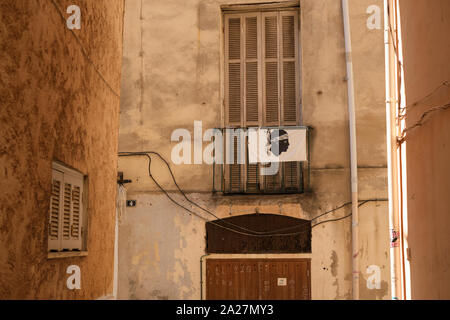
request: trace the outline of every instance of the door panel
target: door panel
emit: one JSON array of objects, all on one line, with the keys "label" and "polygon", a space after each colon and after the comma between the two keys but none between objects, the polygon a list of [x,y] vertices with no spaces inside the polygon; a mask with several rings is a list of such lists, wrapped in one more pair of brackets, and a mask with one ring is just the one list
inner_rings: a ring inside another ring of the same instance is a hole
[{"label": "door panel", "polygon": [[309,300],[311,296],[310,287],[310,259],[208,259],[206,262],[206,298],[209,300]]}]

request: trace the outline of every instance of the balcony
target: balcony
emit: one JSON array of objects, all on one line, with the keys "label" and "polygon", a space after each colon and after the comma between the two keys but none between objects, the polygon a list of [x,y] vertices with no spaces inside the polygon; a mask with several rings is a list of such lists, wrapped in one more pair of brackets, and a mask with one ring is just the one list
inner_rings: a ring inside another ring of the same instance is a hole
[{"label": "balcony", "polygon": [[216,129],[214,154],[212,192],[220,192],[226,195],[245,194],[249,195],[268,194],[301,194],[308,190],[310,181],[310,160],[309,156],[310,136],[311,127],[295,126],[287,127],[239,128],[224,128]]}]

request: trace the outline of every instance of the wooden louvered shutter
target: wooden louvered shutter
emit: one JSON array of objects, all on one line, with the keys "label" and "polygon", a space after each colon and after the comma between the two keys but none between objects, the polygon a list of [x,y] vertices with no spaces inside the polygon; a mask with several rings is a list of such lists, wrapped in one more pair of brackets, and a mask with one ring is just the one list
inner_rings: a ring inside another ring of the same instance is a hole
[{"label": "wooden louvered shutter", "polygon": [[284,169],[283,172],[284,186],[287,192],[288,191],[298,191],[300,187],[300,164],[297,162],[287,162],[283,164]]},{"label": "wooden louvered shutter", "polygon": [[230,192],[234,193],[238,193],[243,192],[242,184],[243,176],[243,170],[244,164],[243,166],[242,150],[243,145],[242,143],[242,139],[241,135],[237,135],[233,137],[231,142],[233,150],[233,164],[230,164],[229,168]]},{"label": "wooden louvered shutter", "polygon": [[[279,85],[279,39],[278,16],[278,12],[262,13],[263,26],[263,30],[262,34],[263,38],[263,59],[264,79],[263,83],[264,87],[264,125],[269,126],[280,126],[280,115],[279,117],[280,101],[279,94],[280,90]],[[280,170],[276,175],[264,175],[264,188],[265,192],[275,192],[281,189],[281,179]],[[271,165],[265,165],[266,169]]]},{"label": "wooden louvered shutter", "polygon": [[247,164],[247,180],[246,191],[251,193],[254,192],[258,192],[259,190],[259,169],[258,164]]},{"label": "wooden louvered shutter", "polygon": [[284,11],[286,12],[263,13],[263,43],[264,93],[264,107],[265,115],[264,124],[268,126],[275,126],[284,125],[286,126],[299,124],[299,107],[300,103],[299,74],[298,25],[298,13],[294,11]]},{"label": "wooden louvered shutter", "polygon": [[260,19],[260,15],[250,14],[243,15],[245,23],[244,27],[245,31],[244,35],[245,41],[245,51],[244,55],[245,59],[245,71],[244,75],[245,83],[244,94],[245,98],[244,102],[245,116],[245,120],[246,126],[258,126],[260,122],[260,115],[262,107],[262,99],[260,77],[260,55],[259,44],[261,40],[259,39]]},{"label": "wooden louvered shutter", "polygon": [[[279,169],[277,174],[273,175],[265,175],[264,177],[265,181],[264,188],[266,192],[277,192],[281,190],[281,175],[282,163],[279,163]],[[266,169],[270,167],[270,165],[266,165]]]},{"label": "wooden louvered shutter", "polygon": [[263,25],[263,30],[262,34],[263,38],[263,55],[264,83],[263,81],[264,89],[263,101],[264,107],[264,124],[267,126],[279,126],[280,122],[279,109],[280,109],[279,88],[279,69],[278,64],[279,56],[279,44],[278,13],[275,12],[271,13],[262,13]]},{"label": "wooden louvered shutter", "polygon": [[238,15],[229,15],[225,21],[225,58],[226,88],[225,98],[226,110],[226,119],[229,126],[242,126],[243,105],[242,96],[243,91],[242,82],[242,57],[241,48],[242,44],[241,33],[241,24],[242,18]]},{"label": "wooden louvered shutter", "polygon": [[260,179],[259,164],[253,163],[255,164],[251,164],[249,160],[248,145],[248,138],[247,136],[246,151],[246,192],[251,193],[255,193],[259,191],[260,187],[259,183]]},{"label": "wooden louvered shutter", "polygon": [[300,94],[299,86],[298,37],[298,16],[297,12],[281,12],[280,17],[282,37],[281,38],[282,44],[280,47],[280,60],[281,66],[280,70],[281,76],[281,86],[282,96],[281,94],[282,125],[286,126],[291,125],[295,126],[299,124],[299,116]]},{"label": "wooden louvered shutter", "polygon": [[61,214],[63,199],[63,183],[64,177],[62,173],[53,169],[52,176],[52,188],[50,201],[49,218],[49,225],[48,248],[50,250],[59,250],[60,246],[61,222],[60,218]]},{"label": "wooden louvered shutter", "polygon": [[[298,16],[297,12],[281,12],[280,17],[282,37],[281,36],[282,44],[280,47],[281,52],[280,56],[281,64],[281,84],[282,96],[281,94],[282,125],[287,126],[291,125],[293,126],[298,125],[300,121],[299,116],[300,96],[299,77],[298,22]],[[296,162],[283,163],[283,175],[284,189],[287,191],[298,191],[300,188],[300,164]]]},{"label": "wooden louvered shutter", "polygon": [[[225,126],[233,128],[242,127],[267,127],[295,126],[300,124],[300,73],[298,27],[298,11],[294,10],[281,11],[225,14]],[[230,165],[225,168],[225,179],[229,179],[225,189],[229,192],[257,192],[262,190],[270,192],[277,192],[283,190],[283,185],[286,190],[298,188],[300,176],[300,164],[280,164],[280,169],[277,175],[260,177],[259,172],[263,168],[259,165],[246,163],[245,165]],[[233,144],[236,158],[238,146]]]},{"label": "wooden louvered shutter", "polygon": [[82,209],[83,211],[82,203],[83,179],[77,176],[75,176],[69,173],[65,173],[64,176],[63,201],[62,220],[62,237],[61,246],[63,250],[82,250],[82,237],[81,233],[82,219]]},{"label": "wooden louvered shutter", "polygon": [[[257,126],[261,123],[262,111],[261,56],[261,42],[260,33],[261,15],[259,14],[248,14],[244,15],[245,19],[244,33],[245,43],[245,71],[244,75],[245,83],[245,122],[248,127]],[[245,167],[245,192],[250,193],[255,193],[259,191],[259,171],[258,164],[250,164],[248,160],[248,150],[246,150],[247,159]],[[248,146],[248,137],[245,145]]]}]

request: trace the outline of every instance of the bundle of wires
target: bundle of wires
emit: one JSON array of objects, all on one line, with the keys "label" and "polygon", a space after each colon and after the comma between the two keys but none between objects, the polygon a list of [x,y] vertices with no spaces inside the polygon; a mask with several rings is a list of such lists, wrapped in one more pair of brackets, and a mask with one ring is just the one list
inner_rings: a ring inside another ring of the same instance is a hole
[{"label": "bundle of wires", "polygon": [[[287,232],[303,226],[331,213],[333,213],[352,204],[352,202],[348,202],[336,208],[321,214],[309,221],[298,224],[285,228],[273,230],[267,232],[254,230],[237,225],[219,217],[209,210],[192,201],[180,187],[177,182],[170,166],[167,160],[157,152],[153,151],[145,151],[141,152],[120,152],[118,157],[146,157],[148,160],[148,175],[155,184],[167,197],[170,201],[190,214],[192,214],[216,226],[238,234],[254,237],[267,237],[290,236],[300,235],[301,234],[310,231],[308,230],[304,230],[296,232]],[[183,204],[175,200],[162,186],[155,178],[152,174],[151,168],[152,160],[152,156],[156,156],[165,164],[178,191],[188,203],[199,209],[217,220],[213,221],[209,220],[197,212],[187,207]],[[351,213],[340,218],[322,221],[314,224],[310,227],[314,228],[320,225],[330,222],[337,222],[348,218],[352,215]],[[361,200],[359,203],[359,207],[371,202],[384,202],[389,201],[386,199],[372,199],[368,200]]]}]

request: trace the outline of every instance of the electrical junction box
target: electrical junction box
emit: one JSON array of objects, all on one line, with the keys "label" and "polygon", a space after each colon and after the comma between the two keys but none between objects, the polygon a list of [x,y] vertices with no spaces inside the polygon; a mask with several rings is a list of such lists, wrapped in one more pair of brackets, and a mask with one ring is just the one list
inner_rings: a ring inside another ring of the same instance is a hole
[{"label": "electrical junction box", "polygon": [[127,200],[126,202],[126,206],[129,207],[136,207],[137,201],[135,200]]}]

